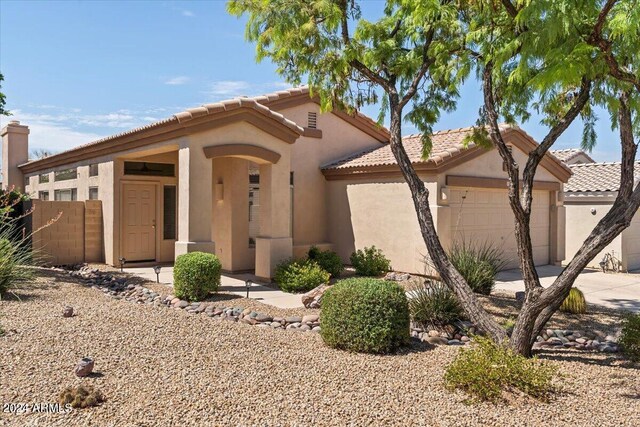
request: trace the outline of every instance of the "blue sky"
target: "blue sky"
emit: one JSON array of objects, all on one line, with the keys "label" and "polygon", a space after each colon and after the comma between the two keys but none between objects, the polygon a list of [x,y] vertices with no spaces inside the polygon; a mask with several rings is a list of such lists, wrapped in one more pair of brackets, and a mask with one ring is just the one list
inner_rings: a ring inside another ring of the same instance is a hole
[{"label": "blue sky", "polygon": [[[276,73],[273,64],[265,62],[256,65],[254,46],[244,40],[244,21],[228,15],[223,1],[205,2],[149,2],[12,1],[0,0],[0,70],[5,76],[2,90],[7,97],[7,106],[15,116],[0,119],[3,127],[8,120],[19,120],[31,128],[31,147],[59,151],[169,116],[186,108],[239,95],[257,95],[289,87]],[[435,129],[457,128],[474,124],[482,100],[479,85],[471,79],[463,88],[457,111],[443,116]],[[618,136],[610,130],[606,114],[601,113],[602,119],[598,124],[599,143],[592,155],[597,161],[619,160]],[[555,148],[567,148],[579,146],[583,126],[578,120],[557,142]],[[536,118],[520,125],[536,139],[541,139],[547,131]],[[371,15],[382,6],[381,2],[372,3],[365,8],[365,15]],[[374,106],[363,111],[373,117],[378,116]],[[404,134],[416,132],[410,124],[405,124]]]}]

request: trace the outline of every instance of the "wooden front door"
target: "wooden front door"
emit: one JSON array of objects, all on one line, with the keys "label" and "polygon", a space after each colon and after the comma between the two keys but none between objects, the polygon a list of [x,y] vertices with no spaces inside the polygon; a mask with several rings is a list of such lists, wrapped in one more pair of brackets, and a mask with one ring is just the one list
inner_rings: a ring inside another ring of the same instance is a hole
[{"label": "wooden front door", "polygon": [[143,184],[125,184],[123,190],[123,205],[124,203],[122,226],[123,226],[123,255],[127,262],[136,261],[154,261],[156,258],[156,189],[155,185]]}]

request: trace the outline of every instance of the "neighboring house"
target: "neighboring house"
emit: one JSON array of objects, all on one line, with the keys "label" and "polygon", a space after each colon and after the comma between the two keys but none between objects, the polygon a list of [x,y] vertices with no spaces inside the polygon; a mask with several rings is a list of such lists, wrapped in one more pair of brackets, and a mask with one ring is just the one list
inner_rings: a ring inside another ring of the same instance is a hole
[{"label": "neighboring house", "polygon": [[[597,224],[610,209],[619,191],[621,162],[608,162],[606,163],[590,163],[570,165],[573,175],[565,186],[566,232],[566,261],[570,261]],[[590,267],[599,268],[599,263],[607,252],[612,254],[621,261],[624,269],[631,270],[640,269],[640,218],[637,214],[633,219],[630,226],[618,236],[599,254],[590,263]],[[636,181],[640,176],[640,161],[635,165],[636,175]]]},{"label": "neighboring house", "polygon": [[550,150],[550,153],[566,164],[569,165],[589,163],[596,163],[584,150],[575,148],[570,149],[554,150]]},{"label": "neighboring house", "polygon": [[[121,256],[131,263],[171,262],[177,255],[197,250],[218,254],[225,271],[255,270],[258,277],[272,277],[277,263],[291,256],[303,256],[312,244],[337,251],[347,263],[352,251],[372,244],[383,249],[397,270],[423,272],[422,257],[426,252],[408,190],[388,146],[389,132],[361,114],[351,116],[339,111],[321,114],[318,100],[310,98],[308,88],[299,88],[253,98],[239,98],[190,109],[160,121],[41,159],[28,162],[28,128],[13,121],[2,130],[4,182],[22,187],[37,198],[53,200],[102,200],[105,262],[116,266]],[[507,200],[505,172],[498,152],[462,143],[470,128],[434,133],[432,155],[422,161],[420,136],[405,137],[405,147],[431,193],[433,217],[443,244],[449,248],[455,238],[494,243],[516,264],[513,219]],[[552,156],[544,157],[537,176],[532,227],[536,264],[557,263],[564,259],[564,210],[560,196],[570,175],[568,167]],[[505,126],[502,133],[521,165],[536,142],[518,128]]]}]

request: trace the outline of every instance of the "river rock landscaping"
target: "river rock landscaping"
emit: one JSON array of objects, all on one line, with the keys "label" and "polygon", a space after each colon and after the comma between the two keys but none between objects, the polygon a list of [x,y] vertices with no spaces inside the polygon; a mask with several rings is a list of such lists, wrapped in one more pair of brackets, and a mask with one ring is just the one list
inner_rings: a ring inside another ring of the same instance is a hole
[{"label": "river rock landscaping", "polygon": [[[64,271],[42,269],[37,281],[0,301],[0,322],[7,333],[0,338],[0,402],[57,402],[59,394],[69,387],[86,386],[99,390],[106,400],[93,408],[75,409],[68,413],[45,413],[1,414],[0,424],[8,426],[42,425],[53,426],[113,425],[125,426],[206,425],[272,426],[399,425],[482,426],[563,425],[635,426],[640,412],[640,370],[617,355],[553,346],[536,351],[541,359],[559,368],[559,392],[549,404],[522,399],[509,405],[465,404],[466,394],[446,391],[443,384],[444,370],[461,348],[453,345],[434,346],[415,338],[410,346],[394,354],[381,356],[343,352],[326,347],[317,333],[291,332],[270,326],[249,327],[241,321],[215,321],[198,307],[171,308],[165,304],[171,288],[149,282],[143,283],[112,270],[101,273],[112,278],[109,285],[96,290],[88,274],[86,280]],[[580,318],[558,314],[548,327],[554,330],[591,331],[598,336],[615,335],[620,316],[614,311],[593,312]],[[234,307],[274,317],[318,315],[317,309],[279,309],[222,292],[208,302],[217,308]],[[482,298],[491,313],[506,318],[518,310],[512,294]],[[74,367],[85,356],[94,360],[93,374],[79,379],[74,373]],[[123,288],[118,297],[104,297],[112,291],[109,287]],[[64,307],[73,306],[73,317],[63,317]],[[575,410],[584,407],[603,408],[592,411]]]}]

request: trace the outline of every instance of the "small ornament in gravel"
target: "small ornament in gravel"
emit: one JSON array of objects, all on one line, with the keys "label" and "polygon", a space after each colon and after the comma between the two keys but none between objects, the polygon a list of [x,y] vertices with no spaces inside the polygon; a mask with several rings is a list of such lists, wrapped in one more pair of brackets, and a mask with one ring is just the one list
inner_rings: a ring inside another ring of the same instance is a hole
[{"label": "small ornament in gravel", "polygon": [[73,311],[74,313],[73,307],[69,306],[65,306],[63,312],[63,317],[68,318],[73,316]]},{"label": "small ornament in gravel", "polygon": [[75,367],[75,372],[76,376],[81,377],[85,377],[89,376],[92,372],[94,367],[94,360],[88,357],[84,357]]}]

